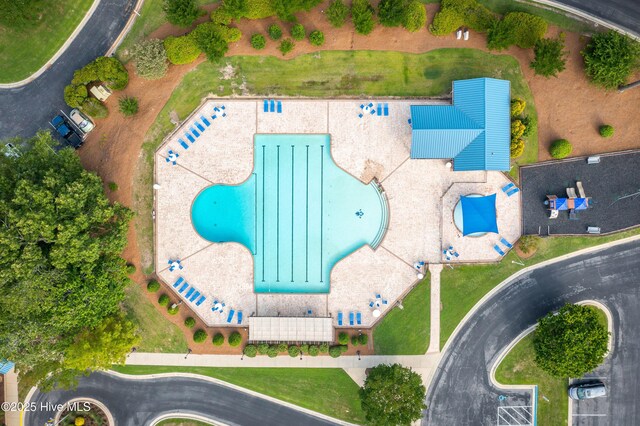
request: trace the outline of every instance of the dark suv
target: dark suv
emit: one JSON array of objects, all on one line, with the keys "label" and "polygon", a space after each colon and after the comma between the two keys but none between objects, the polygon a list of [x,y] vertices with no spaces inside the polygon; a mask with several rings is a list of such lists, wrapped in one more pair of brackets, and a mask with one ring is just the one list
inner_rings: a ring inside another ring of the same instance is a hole
[{"label": "dark suv", "polygon": [[50,123],[61,137],[64,138],[67,143],[74,148],[77,149],[82,145],[83,141],[81,137],[73,130],[69,124],[62,115],[57,115],[52,119]]}]

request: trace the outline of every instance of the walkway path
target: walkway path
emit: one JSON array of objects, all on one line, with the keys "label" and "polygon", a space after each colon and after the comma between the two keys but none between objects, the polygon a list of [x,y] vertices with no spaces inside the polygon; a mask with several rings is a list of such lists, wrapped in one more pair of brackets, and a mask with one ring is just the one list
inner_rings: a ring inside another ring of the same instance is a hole
[{"label": "walkway path", "polygon": [[440,315],[441,311],[440,288],[440,277],[443,266],[442,264],[429,264],[429,268],[431,284],[430,295],[430,342],[427,350],[427,354],[436,353],[440,353]]}]

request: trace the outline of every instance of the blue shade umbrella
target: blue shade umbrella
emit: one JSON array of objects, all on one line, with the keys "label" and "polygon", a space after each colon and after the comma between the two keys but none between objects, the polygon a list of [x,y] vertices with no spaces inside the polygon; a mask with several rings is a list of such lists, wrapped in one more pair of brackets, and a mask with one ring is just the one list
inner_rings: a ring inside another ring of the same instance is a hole
[{"label": "blue shade umbrella", "polygon": [[478,197],[466,196],[461,196],[461,200],[463,220],[463,237],[470,234],[485,233],[489,232],[498,233],[496,214],[496,207],[495,202],[496,198],[496,194]]}]

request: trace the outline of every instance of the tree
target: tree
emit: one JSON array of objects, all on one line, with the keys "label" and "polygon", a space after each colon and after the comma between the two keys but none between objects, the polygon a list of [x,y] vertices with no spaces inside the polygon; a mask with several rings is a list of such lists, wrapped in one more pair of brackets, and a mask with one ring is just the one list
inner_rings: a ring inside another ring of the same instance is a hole
[{"label": "tree", "polygon": [[441,9],[435,16],[429,29],[432,34],[438,36],[449,34],[461,27],[464,23],[464,18],[456,11],[452,9]]},{"label": "tree", "polygon": [[640,44],[626,36],[612,30],[605,33],[598,33],[593,36],[585,48],[581,53],[584,59],[585,65],[585,72],[594,84],[601,86],[607,89],[614,89],[625,83],[630,75],[638,68],[640,53]]},{"label": "tree", "polygon": [[0,207],[3,223],[0,241],[0,358],[13,360],[21,372],[39,380],[52,373],[52,381],[65,371],[64,355],[84,329],[97,329],[106,318],[118,314],[124,295],[124,288],[130,281],[126,273],[126,262],[119,256],[127,243],[128,222],[132,212],[117,203],[111,204],[105,196],[102,182],[98,176],[83,169],[76,153],[71,149],[51,150],[56,143],[49,132],[40,132],[34,138],[19,141],[25,148],[19,157],[0,156]]},{"label": "tree", "polygon": [[80,85],[70,84],[65,87],[64,92],[64,97],[65,103],[69,106],[73,108],[79,108],[84,102],[88,96],[88,92],[86,86],[81,84]]},{"label": "tree", "polygon": [[344,4],[343,0],[333,0],[329,6],[325,13],[329,22],[333,27],[338,28],[343,26],[349,13],[349,7]]},{"label": "tree", "polygon": [[404,18],[403,23],[404,28],[410,32],[414,32],[419,30],[423,28],[426,24],[427,19],[427,15],[426,10],[424,4],[417,0],[413,0],[407,6]]},{"label": "tree", "polygon": [[208,60],[214,62],[223,57],[228,50],[228,43],[226,37],[226,27],[211,22],[207,22],[197,26],[192,33],[195,42],[199,49],[206,54]]},{"label": "tree", "polygon": [[550,149],[550,154],[553,158],[560,159],[567,157],[572,151],[572,145],[568,140],[564,139],[558,139],[551,144]]},{"label": "tree", "polygon": [[193,338],[194,342],[199,343],[200,343],[204,342],[207,338],[207,333],[203,329],[199,329],[194,333]]},{"label": "tree", "polygon": [[370,34],[376,24],[373,19],[374,9],[368,0],[353,0],[351,10],[352,20],[355,27],[355,31],[359,34],[366,35]]},{"label": "tree", "polygon": [[[237,20],[247,15],[248,9],[247,0],[224,0],[222,7],[218,8],[218,10],[222,10],[231,18]],[[226,22],[227,25],[229,22]]]},{"label": "tree", "polygon": [[135,115],[138,111],[139,107],[137,98],[129,96],[124,96],[119,99],[118,105],[119,103],[119,111],[126,117]]},{"label": "tree", "polygon": [[323,0],[271,0],[272,4],[277,16],[282,20],[292,22],[296,20],[294,14],[299,11],[304,10],[308,11],[312,8],[319,4]]},{"label": "tree", "polygon": [[598,321],[598,315],[594,309],[587,306],[568,304],[561,308],[557,314],[550,313],[538,321],[538,326],[534,334],[533,344],[535,353],[535,362],[542,369],[553,376],[565,378],[570,377],[579,377],[592,370],[602,363],[607,352],[608,334],[606,327]]},{"label": "tree", "polygon": [[309,40],[312,46],[321,46],[323,45],[325,40],[324,35],[321,31],[317,30],[313,30],[309,35]]},{"label": "tree", "polygon": [[139,343],[140,339],[136,333],[136,329],[133,323],[125,319],[120,313],[106,318],[98,326],[91,328],[86,328],[76,336],[73,344],[67,349],[64,360],[64,367],[81,373],[90,370],[107,370],[114,364],[124,364],[126,355]]},{"label": "tree", "polygon": [[545,76],[543,77],[557,76],[557,74],[565,69],[566,59],[568,52],[564,51],[564,42],[560,39],[548,39],[542,39],[537,42],[534,48],[535,57],[529,66],[534,70],[535,74]]},{"label": "tree", "polygon": [[386,425],[408,425],[422,417],[422,409],[426,408],[424,401],[426,390],[423,384],[420,375],[398,364],[389,365],[381,364],[371,369],[366,379],[363,387],[359,390],[362,407],[367,420],[373,424]]},{"label": "tree", "polygon": [[153,293],[157,292],[160,288],[160,283],[156,280],[150,280],[147,285],[147,289],[148,291]]},{"label": "tree", "polygon": [[301,24],[295,24],[291,29],[291,36],[294,40],[299,41],[303,40],[306,36],[306,32],[304,26]]},{"label": "tree", "polygon": [[194,61],[200,56],[201,52],[191,35],[186,35],[178,37],[170,36],[163,41],[166,52],[166,56],[170,63],[177,65],[192,63]]},{"label": "tree", "polygon": [[106,83],[114,90],[122,90],[128,85],[128,73],[126,69],[118,59],[111,57],[99,57],[93,61],[74,73],[72,84],[81,85],[85,85],[97,81]]},{"label": "tree", "polygon": [[344,345],[348,344],[349,340],[349,335],[345,332],[340,332],[338,336],[338,342],[339,344]]},{"label": "tree", "polygon": [[493,13],[483,5],[479,4],[476,0],[441,0],[440,10],[435,16],[430,30],[435,35],[443,35],[448,34],[464,25],[478,32],[485,32],[493,27],[497,19]]},{"label": "tree", "polygon": [[488,31],[487,42],[488,49],[503,50],[514,44],[522,48],[531,48],[535,46],[536,42],[542,38],[545,34],[548,26],[546,21],[542,18],[538,16],[523,12],[510,12],[500,21],[495,22]]},{"label": "tree", "polygon": [[251,38],[251,45],[254,49],[259,50],[264,49],[266,46],[266,38],[261,34],[253,34]]},{"label": "tree", "polygon": [[155,39],[144,40],[137,44],[131,49],[131,55],[135,63],[136,68],[136,72],[140,77],[151,80],[161,78],[165,76],[168,68],[167,58],[167,54],[162,40]]},{"label": "tree", "polygon": [[403,25],[405,18],[405,12],[408,5],[408,0],[381,0],[378,5],[378,16],[380,24],[387,27],[393,27]]},{"label": "tree", "polygon": [[168,21],[172,24],[182,27],[188,27],[200,16],[201,12],[196,3],[195,0],[164,0],[163,9],[166,15]]}]

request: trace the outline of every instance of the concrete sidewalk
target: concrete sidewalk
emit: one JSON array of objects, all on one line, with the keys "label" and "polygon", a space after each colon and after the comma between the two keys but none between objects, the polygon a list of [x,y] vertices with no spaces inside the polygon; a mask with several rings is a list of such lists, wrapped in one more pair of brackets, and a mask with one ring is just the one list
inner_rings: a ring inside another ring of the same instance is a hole
[{"label": "concrete sidewalk", "polygon": [[440,290],[440,275],[443,268],[443,264],[429,264],[430,280],[431,287],[430,292],[430,342],[427,350],[427,354],[440,353],[440,315],[441,311]]}]

